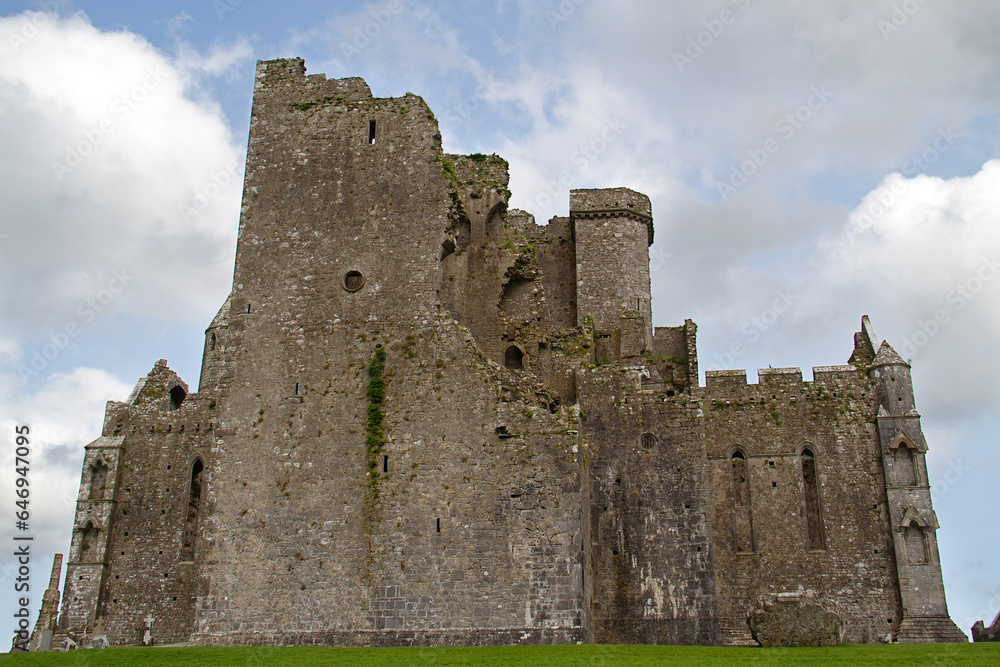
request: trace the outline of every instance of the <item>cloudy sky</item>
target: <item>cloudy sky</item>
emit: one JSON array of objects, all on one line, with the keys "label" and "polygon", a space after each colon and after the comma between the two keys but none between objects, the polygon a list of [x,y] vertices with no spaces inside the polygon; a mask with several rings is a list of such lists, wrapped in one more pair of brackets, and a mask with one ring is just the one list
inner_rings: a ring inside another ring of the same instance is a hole
[{"label": "cloudy sky", "polygon": [[[496,152],[511,161],[512,204],[544,220],[567,211],[569,187],[629,186],[652,197],[657,240],[651,251],[655,325],[677,325],[689,316],[699,324],[701,369],[761,367],[828,365],[847,362],[862,314],[912,364],[917,401],[923,417],[946,587],[952,616],[964,630],[1000,611],[1000,536],[993,526],[1000,461],[1000,353],[1000,40],[1000,5],[990,0],[945,3],[922,0],[836,0],[831,2],[518,0],[424,3],[415,1],[267,3],[253,0],[126,3],[46,0],[26,3],[0,2],[0,456],[0,540],[13,533],[13,434],[15,423],[32,426],[34,581],[44,581],[53,551],[66,552],[84,445],[99,434],[105,400],[121,400],[160,357],[196,388],[204,330],[230,289],[255,59],[302,56],[310,73],[365,77],[378,97],[421,94],[437,113],[447,152]],[[12,609],[12,560],[0,556],[0,611]]]}]

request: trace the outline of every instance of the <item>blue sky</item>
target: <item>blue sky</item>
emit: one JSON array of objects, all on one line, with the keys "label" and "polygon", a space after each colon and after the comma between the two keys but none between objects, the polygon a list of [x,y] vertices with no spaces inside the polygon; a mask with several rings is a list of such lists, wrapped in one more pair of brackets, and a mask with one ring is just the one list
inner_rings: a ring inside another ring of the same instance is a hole
[{"label": "blue sky", "polygon": [[[14,423],[31,422],[38,436],[35,475],[46,492],[35,508],[38,545],[43,552],[66,551],[83,446],[99,433],[105,400],[121,400],[160,357],[196,388],[204,330],[230,289],[255,59],[302,56],[310,72],[365,77],[377,96],[422,95],[436,113],[448,152],[497,152],[511,161],[512,204],[544,220],[567,211],[569,187],[628,186],[651,195],[657,240],[651,249],[654,322],[658,327],[696,320],[702,369],[764,367],[828,365],[846,362],[863,313],[871,316],[875,331],[913,361],[915,389],[931,451],[928,457],[951,614],[963,629],[1000,611],[1000,536],[983,528],[999,472],[1000,280],[996,280],[1000,210],[1000,7],[986,0],[953,5],[878,0],[767,4],[753,0],[597,3],[592,0],[285,3],[227,0],[149,3],[0,2],[0,436],[11,440]],[[784,293],[793,305],[771,322],[767,309]],[[9,497],[9,475],[0,477],[0,498]],[[0,519],[9,527],[12,508],[0,504]]]}]

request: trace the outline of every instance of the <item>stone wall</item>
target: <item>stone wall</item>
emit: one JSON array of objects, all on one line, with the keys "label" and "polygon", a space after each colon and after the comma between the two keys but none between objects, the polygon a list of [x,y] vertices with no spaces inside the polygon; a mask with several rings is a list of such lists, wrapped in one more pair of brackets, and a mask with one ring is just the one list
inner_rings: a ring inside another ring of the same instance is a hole
[{"label": "stone wall", "polygon": [[845,642],[870,642],[897,629],[902,618],[879,448],[871,424],[875,410],[873,388],[865,376],[850,366],[816,368],[813,381],[803,381],[799,369],[766,369],[759,371],[759,384],[747,384],[745,371],[709,371],[705,388],[698,391],[705,403],[705,425],[711,479],[714,534],[720,620],[730,639],[749,637],[748,619],[755,610],[788,594],[801,596],[842,618]]}]

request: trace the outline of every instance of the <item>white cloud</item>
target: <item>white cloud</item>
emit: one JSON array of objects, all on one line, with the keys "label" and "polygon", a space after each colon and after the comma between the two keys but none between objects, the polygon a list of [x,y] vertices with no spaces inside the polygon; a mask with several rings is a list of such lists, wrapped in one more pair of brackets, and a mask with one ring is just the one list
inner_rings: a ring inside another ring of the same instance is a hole
[{"label": "white cloud", "polygon": [[[20,334],[30,336],[80,318],[79,305],[107,288],[115,270],[124,270],[135,277],[108,308],[120,313],[208,318],[224,297],[232,264],[243,167],[242,149],[233,139],[216,104],[191,101],[198,92],[184,63],[197,59],[189,53],[177,64],[134,33],[98,31],[82,14],[65,18],[29,12],[0,19],[0,203],[5,215],[1,231],[8,235],[0,247],[0,309],[18,313]],[[238,43],[234,48],[214,51],[201,69],[220,72],[249,52]]]},{"label": "white cloud", "polygon": [[[67,547],[80,479],[84,446],[101,434],[105,405],[108,400],[125,401],[132,388],[102,370],[78,367],[69,374],[51,374],[34,394],[17,398],[4,396],[6,408],[0,419],[0,437],[4,443],[0,457],[0,465],[8,472],[0,481],[0,493],[6,498],[14,498],[15,425],[27,425],[30,429],[30,528],[39,551],[45,552]],[[14,526],[13,503],[4,503],[0,510],[0,520],[6,526]]]},{"label": "white cloud", "polygon": [[820,245],[815,283],[802,285],[811,294],[804,314],[860,301],[877,310],[880,333],[905,357],[914,359],[915,369],[927,386],[920,398],[922,404],[947,414],[950,419],[967,417],[970,413],[993,410],[1000,401],[1000,392],[994,380],[1000,372],[1000,357],[993,352],[1000,337],[1000,226],[1000,160],[991,160],[974,176],[946,179],[924,176],[907,179],[898,174],[889,175],[852,213],[843,228],[831,234]]}]

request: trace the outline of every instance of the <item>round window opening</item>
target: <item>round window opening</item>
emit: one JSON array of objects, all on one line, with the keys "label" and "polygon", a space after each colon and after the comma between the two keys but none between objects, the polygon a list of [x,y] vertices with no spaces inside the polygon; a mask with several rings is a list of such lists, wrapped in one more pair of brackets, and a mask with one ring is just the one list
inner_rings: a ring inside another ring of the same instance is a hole
[{"label": "round window opening", "polygon": [[343,281],[343,287],[348,291],[353,292],[362,288],[365,281],[364,275],[360,272],[356,271],[350,271],[345,274]]}]

